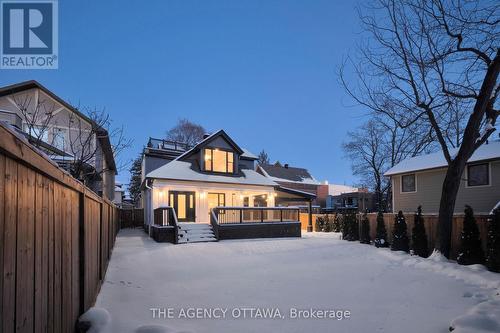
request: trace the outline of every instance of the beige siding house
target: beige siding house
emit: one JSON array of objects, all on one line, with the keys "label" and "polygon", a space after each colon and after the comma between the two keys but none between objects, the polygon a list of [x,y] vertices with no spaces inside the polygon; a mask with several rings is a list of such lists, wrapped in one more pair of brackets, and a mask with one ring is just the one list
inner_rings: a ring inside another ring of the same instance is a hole
[{"label": "beige siding house", "polygon": [[[414,212],[420,204],[425,213],[438,213],[442,185],[446,171],[446,162],[441,152],[406,159],[386,172],[385,175],[391,178],[393,193],[392,211]],[[488,213],[500,200],[500,141],[491,141],[479,148],[470,159],[462,178],[455,208],[455,213],[462,213],[465,205],[469,205],[478,213]]]},{"label": "beige siding house", "polygon": [[115,185],[116,166],[108,132],[54,93],[36,81],[27,81],[0,88],[0,121],[8,124],[27,137],[29,141],[39,148],[64,169],[69,170],[78,162],[84,164],[81,178],[85,184],[98,194],[113,201]]}]

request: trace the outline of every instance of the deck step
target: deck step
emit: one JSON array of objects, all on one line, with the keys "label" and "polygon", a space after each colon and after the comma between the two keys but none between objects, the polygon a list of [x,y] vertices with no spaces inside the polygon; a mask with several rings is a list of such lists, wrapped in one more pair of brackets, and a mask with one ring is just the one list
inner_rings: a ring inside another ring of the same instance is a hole
[{"label": "deck step", "polygon": [[178,243],[185,243],[208,242],[212,242],[217,241],[213,232],[211,224],[199,223],[178,223]]}]

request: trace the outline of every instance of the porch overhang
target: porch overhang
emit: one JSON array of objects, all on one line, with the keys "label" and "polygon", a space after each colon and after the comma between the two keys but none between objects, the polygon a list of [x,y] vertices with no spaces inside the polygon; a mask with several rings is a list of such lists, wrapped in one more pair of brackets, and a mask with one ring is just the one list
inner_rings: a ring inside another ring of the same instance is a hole
[{"label": "porch overhang", "polygon": [[312,224],[312,204],[313,200],[317,197],[315,194],[308,192],[302,191],[281,186],[275,186],[275,190],[277,194],[277,199],[284,202],[287,201],[294,201],[292,202],[302,201],[307,202],[308,206],[308,221],[307,232],[312,232],[313,229]]},{"label": "porch overhang", "polygon": [[305,201],[311,201],[315,199],[316,195],[312,193],[298,190],[285,187],[281,186],[276,186],[275,189],[279,198],[285,200],[289,199],[293,201],[301,201],[301,199]]}]

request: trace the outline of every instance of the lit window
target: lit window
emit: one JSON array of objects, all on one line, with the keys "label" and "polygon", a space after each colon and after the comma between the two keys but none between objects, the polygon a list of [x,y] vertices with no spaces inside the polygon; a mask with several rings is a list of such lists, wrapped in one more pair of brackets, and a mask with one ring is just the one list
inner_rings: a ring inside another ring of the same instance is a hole
[{"label": "lit window", "polygon": [[223,173],[234,173],[234,153],[226,151],[217,149],[205,149],[204,154],[204,171],[211,171]]},{"label": "lit window", "polygon": [[205,158],[205,170],[208,171],[212,171],[212,150],[210,149],[205,149],[204,160]]},{"label": "lit window", "polygon": [[473,186],[480,186],[489,185],[489,168],[488,163],[484,163],[482,164],[469,165],[468,168],[468,174],[467,185],[472,187]]},{"label": "lit window", "polygon": [[212,160],[213,166],[213,171],[218,172],[227,172],[227,152],[225,151],[217,150],[213,150],[213,162]]},{"label": "lit window", "polygon": [[410,174],[408,175],[403,175],[401,178],[402,182],[402,186],[401,188],[402,192],[414,192],[416,191],[416,187],[415,174]]},{"label": "lit window", "polygon": [[217,207],[221,207],[225,206],[225,194],[223,193],[208,193],[208,203],[209,213],[213,208]]}]

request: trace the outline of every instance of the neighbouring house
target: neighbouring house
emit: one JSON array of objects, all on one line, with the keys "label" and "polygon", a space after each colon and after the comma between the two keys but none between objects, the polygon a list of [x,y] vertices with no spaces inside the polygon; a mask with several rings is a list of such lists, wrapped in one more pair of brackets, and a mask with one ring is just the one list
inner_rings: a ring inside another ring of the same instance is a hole
[{"label": "neighbouring house", "polygon": [[[446,171],[447,164],[442,152],[438,152],[407,159],[399,163],[387,171],[384,175],[391,178],[393,193],[393,211],[414,212],[420,204],[425,213],[438,213],[442,187]],[[484,144],[478,148],[469,160],[462,178],[455,206],[455,213],[462,213],[465,205],[470,205],[477,213],[488,213],[500,200],[500,141],[496,140]],[[449,151],[452,156],[456,153],[456,148]]]},{"label": "neighbouring house", "polygon": [[319,204],[322,208],[329,209],[333,209],[333,201],[334,203],[333,197],[345,193],[354,192],[358,190],[358,187],[346,186],[348,185],[331,184],[327,181],[323,182],[325,183],[319,185],[317,191],[317,200]]},{"label": "neighbouring house", "polygon": [[330,197],[328,202],[328,208],[331,208],[333,210],[353,209],[359,212],[372,212],[376,209],[374,194],[370,192],[365,188],[360,188],[356,190],[351,192],[342,193],[338,195]]},{"label": "neighbouring house", "polygon": [[331,184],[322,184],[318,186],[318,200],[323,208],[327,211],[333,211],[347,209],[354,209],[360,212],[368,211],[370,212],[375,209],[375,204],[374,195],[365,188],[359,188],[345,185]]},{"label": "neighbouring house", "polygon": [[[170,241],[179,242],[190,240],[214,240],[214,230],[220,238],[240,238],[288,236],[300,236],[300,226],[298,213],[291,219],[291,212],[285,208],[276,208],[276,202],[283,200],[306,200],[310,202],[315,198],[314,194],[281,187],[278,183],[256,171],[256,163],[257,157],[241,147],[222,129],[210,135],[207,135],[193,147],[171,141],[150,139],[144,150],[142,165],[142,198],[145,215],[145,227],[156,240],[163,240],[159,233],[170,233],[165,230],[174,224],[180,227],[177,236],[166,236]],[[195,238],[194,233],[209,235]],[[162,210],[170,210],[166,215],[162,214]],[[241,226],[235,228],[236,223]]]},{"label": "neighbouring house", "polygon": [[[280,185],[281,189],[287,189],[312,194],[317,197],[318,188],[320,184],[309,172],[306,168],[292,167],[287,164],[281,165],[279,162],[274,164],[267,164],[257,165],[257,172],[269,179]],[[298,200],[288,200],[288,198],[284,198],[281,201],[279,197],[276,202],[277,205],[290,206],[300,206],[304,205],[304,201]],[[315,199],[312,204],[318,208],[320,208],[316,199]]]},{"label": "neighbouring house", "polygon": [[117,206],[121,207],[124,201],[123,201],[125,197],[125,189],[123,188],[123,184],[119,183],[120,182],[115,182],[114,199],[112,200]]},{"label": "neighbouring house", "polygon": [[69,170],[79,162],[80,177],[87,186],[103,197],[113,201],[115,192],[115,176],[117,172],[113,152],[108,133],[104,128],[100,127],[92,120],[36,81],[28,81],[0,88],[0,121],[7,123],[13,127],[46,154],[62,168]]}]

